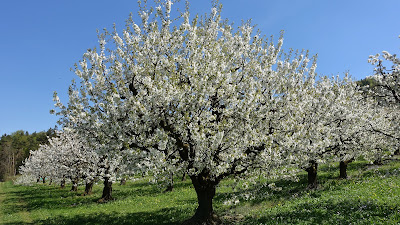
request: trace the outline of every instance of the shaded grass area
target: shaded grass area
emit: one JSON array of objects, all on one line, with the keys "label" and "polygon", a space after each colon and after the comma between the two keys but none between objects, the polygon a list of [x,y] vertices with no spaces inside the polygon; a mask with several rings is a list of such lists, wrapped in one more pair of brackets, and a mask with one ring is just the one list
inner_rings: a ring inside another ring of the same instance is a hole
[{"label": "shaded grass area", "polygon": [[[348,165],[349,180],[336,179],[339,174],[337,165],[322,166],[318,174],[320,187],[316,190],[307,190],[306,174],[301,174],[299,182],[280,180],[273,181],[277,187],[282,187],[281,191],[271,189],[261,183],[259,187],[254,187],[252,194],[257,197],[246,200],[241,199],[235,204],[226,204],[235,194],[246,194],[239,189],[232,188],[233,179],[228,179],[219,186],[214,201],[214,208],[226,224],[400,224],[400,161],[392,160],[381,166],[375,166],[369,165],[365,162],[354,162]],[[150,185],[146,179],[141,179],[122,186],[117,184],[113,185],[115,201],[101,204],[97,203],[102,191],[102,185],[94,185],[92,196],[81,196],[85,187],[80,187],[78,193],[70,192],[68,186],[65,190],[53,185],[39,184],[31,186],[20,186],[14,185],[10,182],[0,183],[0,223],[5,224],[114,224],[122,225],[126,224],[143,225],[158,224],[178,224],[193,215],[197,204],[196,195],[189,180],[182,182],[177,178],[175,187],[173,192],[164,193],[155,185]]]},{"label": "shaded grass area", "polygon": [[[130,182],[123,186],[113,184],[114,190],[113,195],[117,200],[102,204],[96,203],[101,195],[102,189],[101,185],[94,186],[93,195],[89,196],[81,196],[85,187],[81,187],[79,193],[71,192],[67,189],[59,189],[59,187],[40,184],[32,186],[14,186],[9,182],[3,184],[2,189],[6,194],[4,202],[6,207],[1,208],[3,216],[0,221],[4,224],[139,224],[178,224],[194,212],[196,200],[194,191],[188,187],[190,183],[175,188],[178,190],[171,193],[164,193],[154,185],[150,185],[147,181],[143,180],[142,181]],[[22,221],[17,212],[28,209],[32,221]],[[18,208],[18,201],[26,201],[24,208]]]},{"label": "shaded grass area", "polygon": [[337,167],[329,166],[322,167],[318,174],[320,187],[316,190],[309,190],[305,188],[306,184],[306,174],[303,174],[300,182],[286,185],[284,181],[278,181],[276,185],[282,185],[282,191],[274,193],[263,200],[248,201],[231,208],[228,212],[234,215],[243,214],[245,218],[230,224],[400,224],[400,162],[397,160],[386,162],[387,164],[380,166],[370,165],[365,162],[356,162],[349,164],[348,171],[350,178],[346,180],[338,179],[339,173]]}]

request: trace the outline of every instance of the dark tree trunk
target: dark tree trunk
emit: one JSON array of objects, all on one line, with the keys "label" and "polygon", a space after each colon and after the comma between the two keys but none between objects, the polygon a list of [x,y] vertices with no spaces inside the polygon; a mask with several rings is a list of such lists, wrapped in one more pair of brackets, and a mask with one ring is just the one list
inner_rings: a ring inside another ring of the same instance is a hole
[{"label": "dark tree trunk", "polygon": [[120,184],[121,185],[125,185],[126,183],[126,178],[122,178],[124,179],[121,179]]},{"label": "dark tree trunk", "polygon": [[167,187],[164,191],[164,193],[168,192],[172,192],[173,190],[173,184],[168,183],[167,186]]},{"label": "dark tree trunk", "polygon": [[44,185],[46,182],[46,181],[45,177],[42,177],[42,181]]},{"label": "dark tree trunk", "polygon": [[76,192],[78,189],[78,180],[79,182],[78,178],[76,178],[72,180],[72,186],[70,191],[72,191]]},{"label": "dark tree trunk", "polygon": [[40,178],[37,178],[37,183],[41,182],[40,181]]},{"label": "dark tree trunk", "polygon": [[347,177],[347,168],[348,164],[352,162],[353,161],[351,158],[350,160],[340,161],[340,173],[339,178],[343,179],[347,179],[348,175]]},{"label": "dark tree trunk", "polygon": [[308,187],[309,189],[313,189],[317,188],[317,175],[318,163],[314,162],[316,161],[311,161],[310,164],[310,168],[309,166],[306,170],[308,174]]},{"label": "dark tree trunk", "polygon": [[92,189],[94,184],[94,180],[93,180],[89,182],[86,182],[85,186],[85,190],[83,195],[85,196],[87,195],[91,195],[92,193]]},{"label": "dark tree trunk", "polygon": [[60,184],[60,188],[63,189],[65,188],[65,179],[62,179]]},{"label": "dark tree trunk", "polygon": [[109,181],[109,178],[104,178],[104,182],[103,193],[101,199],[97,202],[106,202],[112,200],[113,200],[112,193],[112,181]]},{"label": "dark tree trunk", "polygon": [[203,171],[203,172],[196,176],[190,176],[191,180],[196,192],[198,201],[198,208],[197,208],[194,216],[188,220],[185,221],[181,224],[186,225],[214,225],[222,223],[214,212],[212,202],[216,192],[216,186],[219,182],[210,180],[209,174],[207,171]]}]

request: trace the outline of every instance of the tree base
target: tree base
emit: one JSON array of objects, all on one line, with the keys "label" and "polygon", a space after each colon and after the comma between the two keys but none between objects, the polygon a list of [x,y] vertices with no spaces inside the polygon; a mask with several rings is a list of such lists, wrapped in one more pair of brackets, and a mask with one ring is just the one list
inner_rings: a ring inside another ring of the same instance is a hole
[{"label": "tree base", "polygon": [[85,190],[85,193],[84,191],[82,195],[85,196],[92,195],[92,190],[88,191]]},{"label": "tree base", "polygon": [[339,179],[346,179],[348,178],[347,173],[347,168],[348,164],[352,162],[354,160],[352,159],[344,161],[340,161],[339,165],[340,169],[340,172]]},{"label": "tree base", "polygon": [[314,184],[308,184],[306,188],[306,190],[315,190],[320,189],[320,186],[316,183]]},{"label": "tree base", "polygon": [[195,216],[189,219],[184,221],[181,225],[221,225],[223,224],[221,220],[219,218],[215,213],[211,213],[213,214],[206,218],[199,218]]},{"label": "tree base", "polygon": [[318,165],[315,161],[311,161],[310,164],[310,168],[309,166],[306,170],[308,174],[308,185],[307,189],[317,189],[318,187],[317,177]]},{"label": "tree base", "polygon": [[91,195],[92,193],[92,188],[94,183],[92,182],[88,183],[85,185],[85,190],[83,194],[83,196]]},{"label": "tree base", "polygon": [[111,201],[115,200],[114,199],[113,197],[105,197],[100,199],[96,202],[101,203],[105,203]]},{"label": "tree base", "polygon": [[76,186],[72,186],[70,191],[73,192],[77,192],[78,191],[78,187]]},{"label": "tree base", "polygon": [[104,184],[102,198],[98,200],[98,203],[102,203],[107,202],[115,199],[112,196],[112,182],[109,182],[107,177],[104,181]]},{"label": "tree base", "polygon": [[169,185],[168,186],[163,192],[164,193],[168,192],[172,192],[173,190],[173,186]]}]

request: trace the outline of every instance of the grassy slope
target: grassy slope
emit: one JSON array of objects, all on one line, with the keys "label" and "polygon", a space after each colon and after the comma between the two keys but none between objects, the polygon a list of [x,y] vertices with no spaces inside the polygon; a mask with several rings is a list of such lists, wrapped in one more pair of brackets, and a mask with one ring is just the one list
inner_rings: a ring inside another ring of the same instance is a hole
[{"label": "grassy slope", "polygon": [[[231,206],[223,204],[233,192],[230,187],[231,181],[226,181],[219,187],[214,201],[215,209],[227,224],[377,224],[400,224],[400,161],[393,161],[381,167],[370,166],[360,162],[356,162],[349,165],[349,180],[337,180],[338,173],[337,168],[329,167],[323,167],[319,174],[321,186],[318,190],[312,191],[305,189],[306,183],[304,174],[300,182],[277,181],[277,186],[283,187],[282,191],[273,191],[267,188],[262,189],[267,193],[264,197],[242,202]],[[0,223],[9,224],[114,224],[122,225],[127,224],[177,224],[193,214],[196,206],[196,195],[189,181],[177,183],[172,193],[163,193],[154,185],[149,185],[146,180],[140,180],[133,182],[129,182],[124,186],[114,185],[114,196],[117,200],[103,204],[95,203],[101,194],[101,185],[95,186],[93,196],[80,196],[83,191],[83,187],[76,193],[69,192],[68,188],[62,190],[57,187],[40,184],[28,187],[22,186],[15,186],[10,182],[0,184]]]}]

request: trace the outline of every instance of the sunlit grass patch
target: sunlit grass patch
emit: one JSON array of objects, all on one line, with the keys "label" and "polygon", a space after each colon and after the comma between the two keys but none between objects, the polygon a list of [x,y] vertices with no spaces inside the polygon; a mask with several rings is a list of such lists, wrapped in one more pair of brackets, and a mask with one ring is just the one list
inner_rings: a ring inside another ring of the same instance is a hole
[{"label": "sunlit grass patch", "polygon": [[[307,190],[306,174],[300,175],[300,181],[296,182],[284,180],[260,180],[260,186],[247,192],[235,187],[233,178],[223,181],[219,186],[214,201],[214,209],[226,224],[396,224],[400,223],[400,190],[400,161],[388,161],[385,165],[379,166],[370,165],[366,162],[355,162],[349,165],[348,172],[350,178],[346,180],[338,179],[338,169],[336,164],[322,166],[319,175],[319,181],[320,187],[316,190]],[[150,184],[146,178],[141,178],[133,182],[129,182],[125,185],[113,184],[113,191],[114,201],[100,204],[96,202],[101,196],[102,188],[100,184],[93,186],[93,195],[87,196],[82,196],[84,187],[80,186],[77,192],[70,192],[68,187],[61,189],[57,185],[39,184],[31,186],[15,186],[11,182],[1,183],[0,190],[0,221],[4,224],[135,224],[178,224],[193,215],[197,204],[196,194],[189,180],[183,182],[176,178],[174,191],[165,193],[156,185]],[[242,197],[250,192],[255,195],[246,200]],[[267,187],[272,182],[281,189]]]}]

